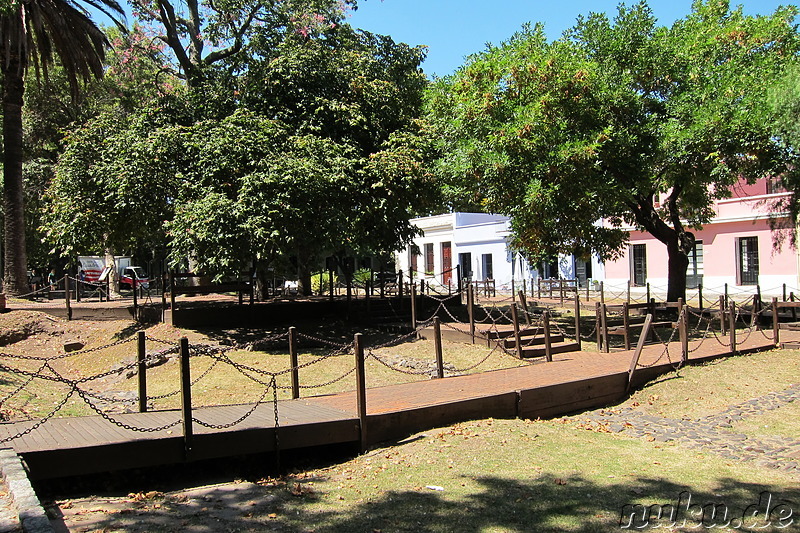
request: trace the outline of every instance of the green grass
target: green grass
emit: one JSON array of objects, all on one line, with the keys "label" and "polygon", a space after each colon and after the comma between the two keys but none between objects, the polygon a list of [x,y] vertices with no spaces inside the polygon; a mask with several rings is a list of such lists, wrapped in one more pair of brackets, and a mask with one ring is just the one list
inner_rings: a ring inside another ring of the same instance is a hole
[{"label": "green grass", "polygon": [[[742,528],[738,531],[791,531],[800,516],[800,487],[794,474],[720,457],[710,452],[688,449],[675,442],[661,443],[608,432],[597,426],[582,425],[576,417],[544,421],[485,419],[433,429],[327,468],[299,470],[284,478],[238,481],[196,490],[61,502],[68,526],[76,530],[131,531],[219,530],[224,531],[270,531],[334,533],[367,532],[603,532],[618,531],[624,505],[640,504],[645,506],[674,504],[681,494],[691,494],[692,504],[725,504],[735,520],[766,491],[773,496],[772,505],[794,510],[792,526],[778,529],[777,515],[773,515],[773,527]],[[711,364],[683,369],[679,376],[667,376],[638,392],[626,404],[655,413],[678,416],[700,416],[724,409],[727,405],[784,388],[797,381],[798,351],[776,351],[726,359]],[[743,421],[741,427],[752,424],[758,435],[781,434],[796,436],[797,404],[791,403],[769,413]],[[708,530],[684,513],[688,523],[671,531]],[[667,531],[665,520],[658,524]]]}]

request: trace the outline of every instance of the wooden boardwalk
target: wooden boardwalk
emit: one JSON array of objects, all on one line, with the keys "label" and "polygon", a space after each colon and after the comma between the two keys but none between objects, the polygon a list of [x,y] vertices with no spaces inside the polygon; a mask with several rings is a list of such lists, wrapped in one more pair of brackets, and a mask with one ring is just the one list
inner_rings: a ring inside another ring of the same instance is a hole
[{"label": "wooden boardwalk", "polygon": [[[555,355],[552,363],[540,362],[527,366],[434,380],[372,388],[367,391],[367,416],[363,429],[365,443],[370,444],[397,438],[444,424],[478,418],[548,417],[610,404],[623,398],[626,393],[631,350],[607,353],[575,352]],[[195,422],[190,450],[186,449],[180,422],[180,412],[176,410],[111,415],[120,422],[132,426],[154,428],[176,423],[169,428],[152,431],[135,431],[121,427],[99,416],[55,418],[10,443],[29,465],[31,478],[38,479],[274,451],[276,443],[275,413],[272,402],[265,402],[240,423],[230,427],[209,428]],[[358,444],[362,437],[357,413],[355,392],[279,401],[277,439],[281,450],[342,443]],[[640,360],[641,367],[634,376],[634,386],[668,371],[678,362],[680,350],[676,341],[666,357],[662,344],[645,347]],[[232,423],[250,410],[252,405],[195,408],[194,418],[209,424],[221,426]],[[731,350],[711,338],[690,343],[690,362],[699,362],[728,355]],[[772,348],[771,332],[753,331],[736,347],[739,354]],[[0,439],[33,427],[35,421],[0,424]],[[800,331],[781,331],[781,342],[800,342]]]}]

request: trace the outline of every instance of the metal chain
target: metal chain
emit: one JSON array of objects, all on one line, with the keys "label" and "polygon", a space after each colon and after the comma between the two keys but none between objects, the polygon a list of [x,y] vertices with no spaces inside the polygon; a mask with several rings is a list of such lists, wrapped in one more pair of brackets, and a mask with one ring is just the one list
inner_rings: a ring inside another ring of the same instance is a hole
[{"label": "metal chain", "polygon": [[[250,409],[237,419],[230,423],[216,424],[205,422],[196,417],[192,416],[192,421],[195,422],[204,427],[212,429],[226,429],[238,425],[252,415],[263,402],[263,401],[270,389],[271,383],[263,391],[260,397]],[[274,384],[274,379],[270,382]]]},{"label": "metal chain", "polygon": [[29,434],[36,430],[48,421],[62,409],[77,390],[73,387],[63,399],[55,406],[53,410],[26,429],[13,435],[0,439],[0,444],[6,443]]},{"label": "metal chain", "polygon": [[374,353],[371,349],[368,349],[367,358],[371,357],[383,365],[391,370],[404,374],[409,375],[428,375],[430,372],[430,370],[421,371],[415,370],[407,370],[393,366],[393,365],[385,361],[380,357]]},{"label": "metal chain", "polygon": [[54,356],[43,357],[41,356],[29,356],[0,352],[0,357],[25,360],[38,361],[53,361],[63,359],[80,355],[84,355],[122,345],[136,340],[136,337],[130,337],[103,346],[70,352],[68,352]]}]

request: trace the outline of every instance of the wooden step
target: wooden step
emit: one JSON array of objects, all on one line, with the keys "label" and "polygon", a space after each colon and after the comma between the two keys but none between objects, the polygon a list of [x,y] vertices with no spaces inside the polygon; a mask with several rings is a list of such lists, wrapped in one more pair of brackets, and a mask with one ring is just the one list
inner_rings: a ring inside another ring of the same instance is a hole
[{"label": "wooden step", "polygon": [[[651,322],[651,328],[663,328],[665,327],[676,328],[677,326],[676,322],[666,321],[661,322]],[[609,335],[625,335],[625,329],[624,325],[620,326],[608,327],[607,330]],[[641,328],[643,325],[643,323],[632,323],[627,326],[629,330]]]},{"label": "wooden step", "polygon": [[[486,331],[482,330],[481,332],[490,339],[502,339],[514,336],[514,332],[513,327],[509,329],[496,330],[494,329]],[[543,333],[543,329],[540,327],[537,328],[533,327],[520,328],[520,336],[532,336]]]},{"label": "wooden step", "polygon": [[[580,351],[580,345],[576,342],[571,342],[569,343],[553,345],[551,347],[551,354],[565,353],[577,351]],[[522,350],[522,357],[525,358],[543,357],[546,355],[546,351],[545,347],[538,347],[536,348],[526,348]]]},{"label": "wooden step", "polygon": [[[538,335],[540,336],[532,337],[521,337],[521,342],[524,348],[529,346],[540,345],[544,344],[545,340],[543,334]],[[506,349],[516,349],[516,342],[515,338],[511,337],[502,339],[503,345]],[[560,334],[554,334],[550,336],[552,344],[564,342],[564,336]]]}]

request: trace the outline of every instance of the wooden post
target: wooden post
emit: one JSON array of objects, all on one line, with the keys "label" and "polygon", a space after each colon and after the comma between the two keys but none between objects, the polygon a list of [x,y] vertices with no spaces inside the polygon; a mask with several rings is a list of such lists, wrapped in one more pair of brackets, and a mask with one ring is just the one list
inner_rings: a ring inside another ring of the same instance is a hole
[{"label": "wooden post", "polygon": [[435,354],[437,369],[437,378],[444,378],[443,359],[442,346],[441,329],[440,320],[438,316],[433,316],[434,340]]},{"label": "wooden post", "polygon": [[601,304],[601,325],[603,333],[604,343],[604,350],[606,353],[610,353],[610,348],[608,332],[607,325],[607,307],[605,304]]},{"label": "wooden post", "polygon": [[731,351],[731,355],[736,355],[736,333],[735,329],[736,319],[735,308],[735,304],[732,300],[729,305],[729,327]]},{"label": "wooden post", "polygon": [[605,303],[604,292],[604,281],[600,281],[600,303],[603,304]]},{"label": "wooden post", "polygon": [[623,314],[623,334],[625,350],[630,350],[631,348],[630,338],[629,303],[627,302],[623,302],[622,310]]},{"label": "wooden post", "polygon": [[467,286],[467,300],[469,321],[470,325],[470,329],[471,343],[474,344],[475,342],[475,330],[474,307],[474,289],[471,281]]},{"label": "wooden post", "polygon": [[651,297],[650,284],[648,281],[646,284],[646,301],[649,303],[651,301]]},{"label": "wooden post", "polygon": [[180,340],[180,362],[181,402],[182,422],[184,441],[184,450],[187,458],[192,450],[193,438],[192,405],[191,394],[190,359],[188,338],[182,337]]},{"label": "wooden post", "polygon": [[[796,309],[797,308],[793,307],[791,309],[792,316],[792,320],[795,321],[797,320],[797,316]],[[794,291],[790,292],[790,301],[793,302],[795,301]]]},{"label": "wooden post", "polygon": [[172,315],[173,321],[174,323],[175,309],[175,286],[174,271],[170,269],[169,273],[170,295],[170,307]]},{"label": "wooden post", "polygon": [[627,279],[626,298],[626,302],[629,303],[630,303],[631,293],[631,283],[630,278],[628,281]]},{"label": "wooden post", "polygon": [[638,340],[636,349],[635,350],[629,367],[627,388],[626,392],[630,390],[632,382],[632,378],[636,369],[644,344],[646,338],[649,334],[650,329],[653,316],[652,314],[648,314],[645,319],[641,334]]},{"label": "wooden post", "polygon": [[702,283],[698,283],[698,289],[699,309],[701,314],[704,308],[703,296],[702,291],[703,287]]},{"label": "wooden post", "polygon": [[545,348],[545,354],[547,362],[552,362],[552,351],[550,329],[550,322],[549,309],[545,309],[543,313],[544,332]]},{"label": "wooden post", "polygon": [[537,298],[541,299],[542,279],[543,278],[537,278]]},{"label": "wooden post", "polygon": [[161,307],[161,318],[162,322],[165,322],[166,310],[166,275],[163,271],[161,274],[161,302],[162,300]]},{"label": "wooden post", "polygon": [[402,308],[403,288],[404,284],[403,279],[403,272],[401,269],[398,273],[397,277],[398,281],[398,294],[401,301],[401,306]]},{"label": "wooden post", "polygon": [[366,306],[367,314],[371,316],[371,306],[372,286],[372,282],[371,278],[366,280],[365,285],[365,292]]},{"label": "wooden post", "polygon": [[381,263],[380,268],[380,281],[379,279],[380,284],[379,295],[381,299],[385,298],[385,284],[384,273],[385,267],[384,263]]},{"label": "wooden post", "polygon": [[333,302],[334,296],[334,287],[333,274],[333,270],[329,269],[329,300]]},{"label": "wooden post", "polygon": [[586,301],[589,302],[590,300],[590,286],[591,284],[588,278],[587,277],[586,286]]},{"label": "wooden post", "polygon": [[512,303],[510,309],[511,311],[515,343],[515,350],[518,358],[523,360],[523,348],[521,342],[520,328],[519,327],[518,311],[515,303]]},{"label": "wooden post", "polygon": [[147,411],[147,393],[146,370],[146,337],[145,332],[140,330],[138,333],[138,348],[137,352],[138,374],[138,402],[139,412],[143,413]]},{"label": "wooden post", "polygon": [[753,303],[751,310],[751,328],[755,325],[756,330],[760,330],[760,319],[759,321],[762,306],[760,285],[756,285],[756,292],[754,296]]},{"label": "wooden post", "polygon": [[688,314],[684,308],[684,303],[682,298],[679,298],[678,303],[678,314],[679,312],[678,320],[679,336],[681,347],[681,366],[684,366],[688,360]]},{"label": "wooden post", "polygon": [[523,311],[526,325],[530,326],[531,322],[530,317],[529,310],[524,292],[520,291],[518,294],[520,303]]},{"label": "wooden post", "polygon": [[64,277],[65,287],[65,301],[67,317],[67,321],[72,319],[72,312],[70,298],[70,277],[68,271]]},{"label": "wooden post", "polygon": [[359,420],[360,432],[360,443],[361,451],[365,451],[367,447],[367,416],[366,393],[366,384],[364,355],[362,341],[362,334],[356,333],[354,337],[354,344],[356,371],[356,388],[357,412]]},{"label": "wooden post", "polygon": [[291,371],[291,395],[292,399],[296,399],[300,397],[299,388],[299,375],[297,347],[296,327],[293,326],[289,328],[288,337],[290,359]]},{"label": "wooden post", "polygon": [[412,282],[411,285],[411,323],[412,331],[415,331],[417,327],[417,305],[416,300],[417,298],[416,283]]},{"label": "wooden post", "polygon": [[729,301],[728,287],[728,283],[725,283],[724,286],[724,298],[725,306],[727,309]]},{"label": "wooden post", "polygon": [[724,295],[720,295],[719,298],[720,327],[721,334],[725,335],[727,331],[727,323],[725,319],[726,310],[725,303],[725,299]]},{"label": "wooden post", "polygon": [[78,261],[76,271],[76,291],[75,298],[76,302],[80,303],[82,298],[81,294],[83,287],[80,277],[80,273],[81,267]]},{"label": "wooden post", "polygon": [[[257,268],[253,267],[250,272],[249,287],[249,301],[250,305],[254,305],[255,299],[255,287],[256,273],[256,269]],[[320,278],[320,287],[322,284]]]},{"label": "wooden post", "polygon": [[559,289],[560,305],[564,306],[563,305],[564,301],[564,281],[563,279],[559,279]]},{"label": "wooden post", "polygon": [[772,297],[772,311],[773,339],[776,346],[780,346],[779,333],[779,317],[778,302],[777,297]]},{"label": "wooden post", "polygon": [[603,339],[601,323],[601,304],[598,300],[595,305],[596,319],[596,327],[595,327],[597,343],[597,348],[598,352],[602,352]]},{"label": "wooden post", "polygon": [[456,268],[457,287],[457,291],[460,295],[462,292],[462,281],[460,269],[460,264],[457,264],[455,268]]},{"label": "wooden post", "polygon": [[580,302],[577,291],[577,285],[576,287],[576,292],[574,312],[575,312],[575,334],[578,351],[581,351],[581,336],[580,317],[580,313],[581,309]]},{"label": "wooden post", "polygon": [[782,301],[785,302],[787,298],[787,287],[786,283],[783,283],[782,286]]},{"label": "wooden post", "polygon": [[137,296],[138,288],[137,290],[138,281],[138,277],[135,270],[132,270],[131,274],[132,276],[133,303],[134,315],[134,320],[139,321],[138,302]]}]

